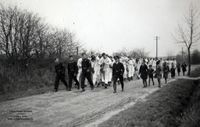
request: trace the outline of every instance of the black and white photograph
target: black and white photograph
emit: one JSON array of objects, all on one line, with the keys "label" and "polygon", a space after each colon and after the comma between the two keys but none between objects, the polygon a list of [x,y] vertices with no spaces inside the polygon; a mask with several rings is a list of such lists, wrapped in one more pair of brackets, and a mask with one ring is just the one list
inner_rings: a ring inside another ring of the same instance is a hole
[{"label": "black and white photograph", "polygon": [[200,0],[0,0],[0,127],[200,127]]}]

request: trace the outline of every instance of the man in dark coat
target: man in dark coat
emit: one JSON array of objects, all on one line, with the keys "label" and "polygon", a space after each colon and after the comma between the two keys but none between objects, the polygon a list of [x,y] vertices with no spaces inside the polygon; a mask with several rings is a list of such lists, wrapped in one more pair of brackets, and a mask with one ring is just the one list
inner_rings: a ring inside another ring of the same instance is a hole
[{"label": "man in dark coat", "polygon": [[59,61],[59,59],[56,59],[55,63],[56,62],[55,68],[56,76],[54,87],[56,93],[58,91],[59,81],[61,80],[64,84],[66,86],[66,90],[68,90],[68,85],[65,79],[65,67],[64,67],[62,62]]},{"label": "man in dark coat", "polygon": [[185,62],[181,65],[183,74],[184,77],[186,71],[187,71],[186,67],[187,69],[187,66]]},{"label": "man in dark coat", "polygon": [[163,65],[163,76],[165,80],[165,84],[167,84],[168,76],[168,75],[170,71],[169,67],[167,62],[164,62]]},{"label": "man in dark coat", "polygon": [[180,63],[177,63],[177,70],[178,76],[180,76],[181,68],[181,67]]},{"label": "man in dark coat", "polygon": [[115,59],[115,63],[113,65],[113,85],[114,93],[116,93],[117,87],[116,83],[118,79],[120,80],[122,91],[124,91],[124,84],[123,80],[124,68],[123,64],[119,61],[119,58],[120,57],[116,56],[113,58]]},{"label": "man in dark coat", "polygon": [[77,79],[78,69],[77,62],[75,61],[74,60],[73,56],[71,56],[69,57],[68,70],[69,84],[69,91],[71,91],[72,85],[72,81],[74,80],[76,84],[74,85],[77,86],[78,90],[80,88],[79,83]]},{"label": "man in dark coat", "polygon": [[87,58],[86,59],[86,55],[84,52],[82,55],[82,64],[81,62],[82,66],[82,71],[81,80],[81,84],[82,92],[86,91],[85,90],[85,79],[86,77],[90,85],[92,91],[94,89],[94,85],[92,79],[92,72],[91,71],[92,69],[90,60]]},{"label": "man in dark coat", "polygon": [[175,78],[175,71],[176,69],[174,63],[170,63],[172,64],[170,72],[171,72],[171,78]]},{"label": "man in dark coat", "polygon": [[146,87],[147,87],[147,80],[148,72],[148,68],[146,64],[145,65],[145,60],[143,60],[142,65],[140,67],[139,71],[140,77],[141,77],[143,81],[143,86],[144,84],[143,88]]},{"label": "man in dark coat", "polygon": [[154,78],[153,80],[154,68],[153,70],[152,65],[149,65],[148,73],[149,81],[149,85],[150,87],[150,82],[151,80],[154,86]]}]

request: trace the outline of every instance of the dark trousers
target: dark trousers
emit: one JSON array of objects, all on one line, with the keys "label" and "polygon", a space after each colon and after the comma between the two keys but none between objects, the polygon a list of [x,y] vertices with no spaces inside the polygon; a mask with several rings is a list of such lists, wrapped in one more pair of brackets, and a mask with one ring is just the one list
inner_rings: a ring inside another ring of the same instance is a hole
[{"label": "dark trousers", "polygon": [[66,89],[68,89],[68,85],[65,79],[65,75],[56,75],[56,77],[54,87],[55,91],[59,90],[58,89],[60,79],[64,84],[66,87]]},{"label": "dark trousers", "polygon": [[92,76],[90,72],[82,72],[81,79],[81,88],[84,89],[85,87],[85,79],[86,77],[89,83],[91,88],[95,88],[94,87],[92,79]]},{"label": "dark trousers", "polygon": [[114,75],[113,78],[113,88],[115,93],[117,89],[117,87],[116,83],[119,78],[122,90],[123,92],[124,88],[123,75]]},{"label": "dark trousers", "polygon": [[183,76],[185,76],[185,71],[183,71]]},{"label": "dark trousers", "polygon": [[143,81],[143,87],[147,87],[147,79],[145,78],[141,80]]},{"label": "dark trousers", "polygon": [[180,72],[178,70],[178,76],[180,76]]},{"label": "dark trousers", "polygon": [[154,86],[154,81],[153,76],[149,76],[149,85],[150,87],[150,82],[151,80]]},{"label": "dark trousers", "polygon": [[180,68],[177,69],[178,76],[180,76],[180,72],[181,72]]},{"label": "dark trousers", "polygon": [[73,79],[78,87],[78,90],[80,88],[79,83],[75,74],[73,73],[71,74],[69,74],[69,88],[71,91],[72,85],[72,84]]}]

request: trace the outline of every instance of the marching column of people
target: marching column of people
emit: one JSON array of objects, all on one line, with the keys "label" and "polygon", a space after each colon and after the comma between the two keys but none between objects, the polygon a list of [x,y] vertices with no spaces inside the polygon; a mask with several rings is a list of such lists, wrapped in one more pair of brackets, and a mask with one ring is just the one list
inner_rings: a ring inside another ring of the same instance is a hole
[{"label": "marching column of people", "polygon": [[67,91],[71,91],[73,87],[73,82],[75,82],[74,86],[78,89],[82,88],[82,92],[86,91],[85,90],[86,84],[85,79],[87,79],[87,84],[89,84],[92,91],[96,87],[103,86],[105,89],[113,84],[113,90],[115,94],[117,91],[117,83],[120,83],[122,91],[124,91],[124,81],[130,81],[134,79],[142,79],[143,87],[145,88],[151,84],[155,85],[154,78],[157,78],[159,88],[162,84],[161,79],[164,78],[164,82],[167,83],[169,78],[169,73],[172,79],[176,77],[176,70],[179,77],[182,70],[183,76],[187,70],[187,66],[185,62],[181,64],[173,60],[165,60],[161,59],[157,60],[153,58],[152,59],[146,58],[139,58],[135,59],[130,57],[122,56],[115,56],[113,57],[103,53],[100,55],[92,55],[89,57],[84,53],[82,53],[82,57],[76,61],[73,55],[69,55],[69,61],[67,65],[68,76],[68,80],[66,81],[65,69],[65,65],[58,57],[55,61],[55,71],[56,75],[54,87],[54,91],[57,92],[58,90],[59,82],[62,81],[65,86]]}]

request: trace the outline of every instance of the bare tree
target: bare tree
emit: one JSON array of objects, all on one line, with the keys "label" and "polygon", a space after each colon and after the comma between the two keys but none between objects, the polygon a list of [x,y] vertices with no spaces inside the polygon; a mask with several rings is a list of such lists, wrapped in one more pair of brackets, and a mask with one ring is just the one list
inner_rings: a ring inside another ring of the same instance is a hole
[{"label": "bare tree", "polygon": [[149,53],[144,50],[146,49],[134,49],[129,52],[129,56],[131,56],[135,58],[143,58],[148,57],[148,55]]},{"label": "bare tree", "polygon": [[77,50],[78,45],[80,47],[79,43],[75,41],[75,34],[74,34],[70,32],[65,29],[53,29],[43,22],[42,18],[41,18],[36,14],[29,12],[25,10],[21,10],[16,7],[8,7],[0,6],[0,53],[4,54],[8,60],[10,58],[10,62],[14,61],[18,60],[24,64],[19,63],[21,64],[19,65],[26,65],[29,60],[34,59],[41,59],[45,57],[43,56],[47,56],[46,58],[62,57],[66,56],[70,54],[74,54],[78,51]]},{"label": "bare tree", "polygon": [[0,24],[1,30],[0,28],[0,33],[1,37],[0,35],[1,41],[0,40],[1,44],[0,42],[1,49],[4,53],[5,51],[6,56],[10,56],[11,55],[10,53],[12,41],[10,35],[12,34],[13,26],[13,21],[15,13],[14,9],[9,8],[7,9],[6,9],[2,7],[1,6],[0,13]]},{"label": "bare tree", "polygon": [[188,75],[190,75],[191,69],[191,47],[195,45],[195,44],[199,42],[200,38],[200,14],[199,10],[192,5],[189,8],[188,14],[184,17],[184,21],[183,25],[178,25],[178,38],[175,38],[177,43],[180,43],[185,45],[187,49],[188,55]]},{"label": "bare tree", "polygon": [[113,55],[128,56],[135,58],[144,58],[148,57],[148,55],[149,53],[144,50],[146,49],[133,49],[129,51],[128,50],[124,48],[125,49],[123,49],[120,51],[114,53]]}]

